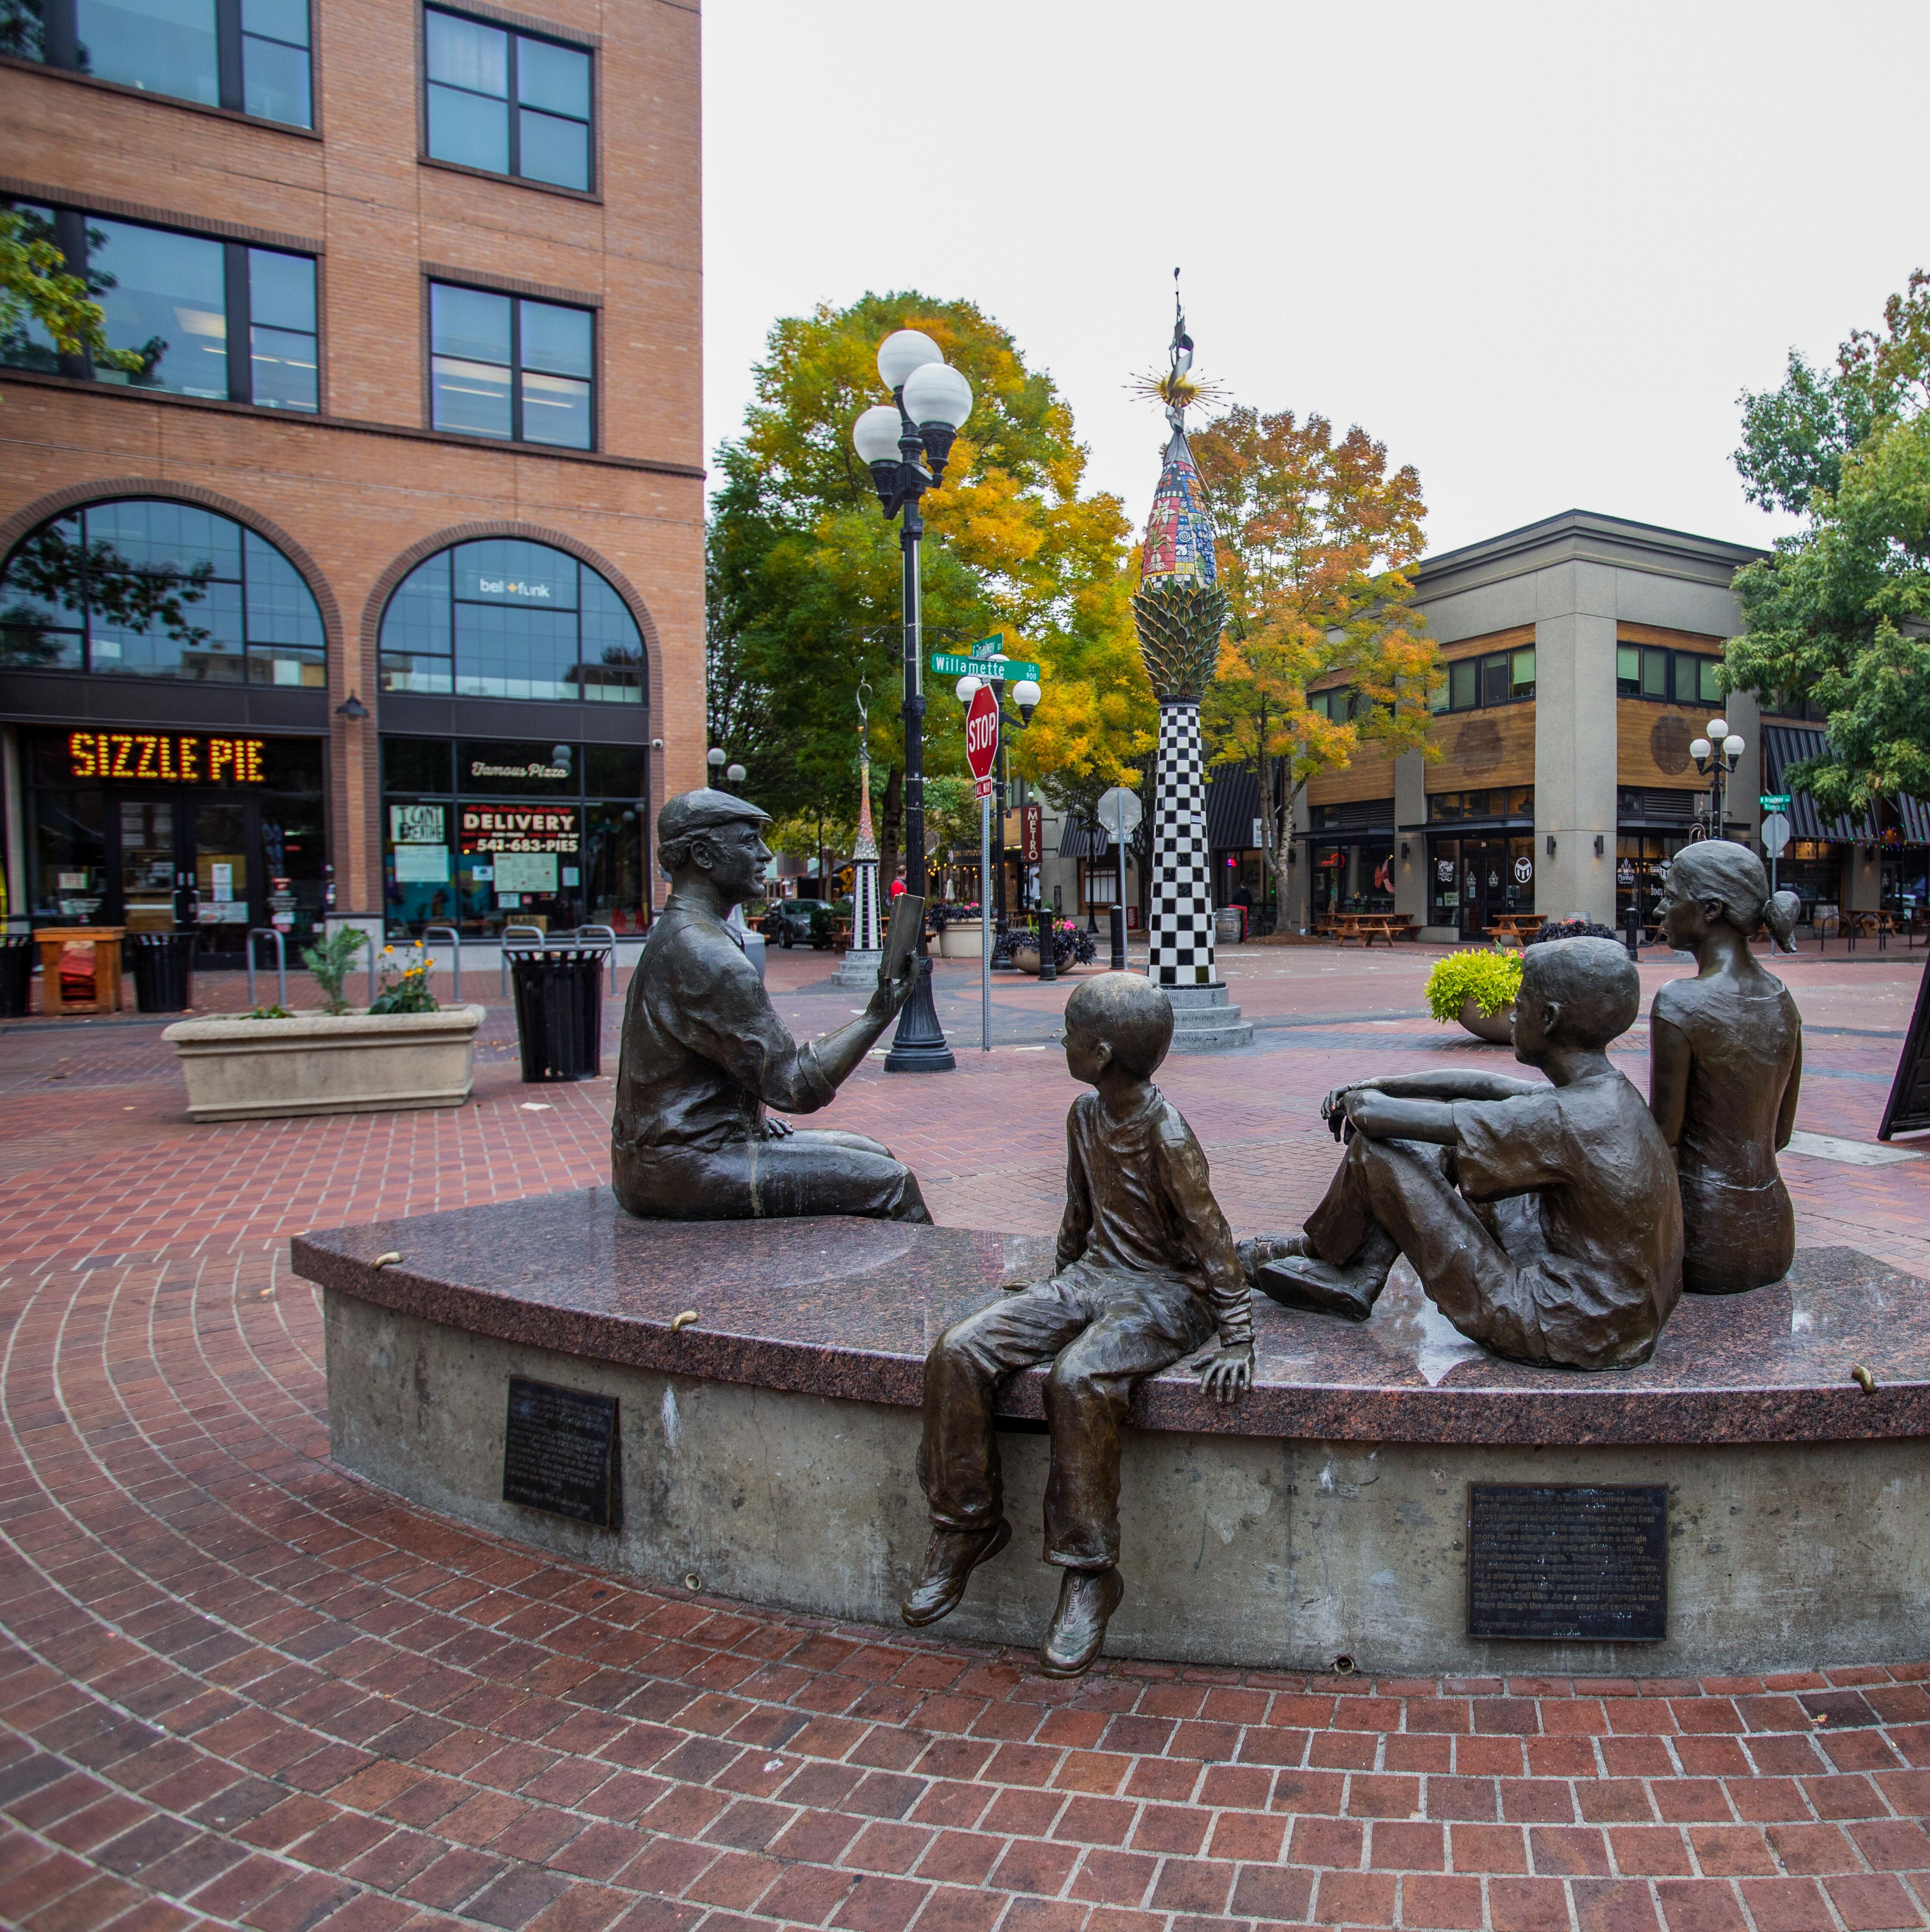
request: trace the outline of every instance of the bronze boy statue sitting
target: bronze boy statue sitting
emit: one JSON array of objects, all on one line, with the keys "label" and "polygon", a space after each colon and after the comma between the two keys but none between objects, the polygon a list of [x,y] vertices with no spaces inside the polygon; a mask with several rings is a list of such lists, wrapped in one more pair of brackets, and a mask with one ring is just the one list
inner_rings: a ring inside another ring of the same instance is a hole
[{"label": "bronze boy statue sitting", "polygon": [[1616,941],[1578,937],[1527,948],[1513,1026],[1516,1058],[1547,1072],[1549,1084],[1478,1072],[1427,1073],[1364,1080],[1328,1096],[1328,1115],[1352,1131],[1338,1173],[1301,1234],[1241,1245],[1256,1286],[1284,1305],[1365,1320],[1397,1256],[1407,1256],[1427,1294],[1458,1330],[1499,1355],[1532,1364],[1598,1370],[1646,1362],[1682,1289],[1682,1222],[1673,1159],[1640,1096],[1604,1051],[1635,1018],[1640,993],[1636,968]]},{"label": "bronze boy statue sitting", "polygon": [[1206,1159],[1183,1117],[1151,1082],[1172,1038],[1172,1011],[1163,992],[1142,977],[1113,972],[1080,986],[1064,1008],[1067,1070],[1096,1090],[1076,1100],[1068,1116],[1068,1195],[1051,1279],[1016,1290],[951,1327],[927,1357],[920,1472],[934,1527],[922,1576],[902,1606],[908,1624],[929,1624],[957,1606],[971,1570],[1010,1540],[992,1415],[997,1383],[1020,1366],[1052,1361],[1046,1392],[1052,1464],[1044,1501],[1045,1559],[1065,1573],[1040,1666],[1047,1676],[1074,1677],[1094,1661],[1124,1588],[1117,1568],[1121,1429],[1133,1385],[1218,1336],[1220,1348],[1197,1364],[1204,1385],[1223,1402],[1236,1401],[1251,1382],[1253,1357],[1250,1304],[1231,1233],[1211,1191]]}]

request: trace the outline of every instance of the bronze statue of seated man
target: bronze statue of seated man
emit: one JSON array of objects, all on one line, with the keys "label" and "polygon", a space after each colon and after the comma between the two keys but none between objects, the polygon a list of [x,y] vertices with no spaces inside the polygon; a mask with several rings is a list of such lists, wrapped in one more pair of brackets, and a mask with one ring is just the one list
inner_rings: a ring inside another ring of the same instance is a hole
[{"label": "bronze statue of seated man", "polygon": [[1250,1300],[1231,1233],[1211,1192],[1206,1159],[1185,1120],[1151,1080],[1170,1044],[1174,1021],[1165,993],[1142,976],[1113,972],[1082,984],[1066,1004],[1064,1041],[1068,1071],[1095,1090],[1076,1099],[1069,1114],[1067,1196],[1051,1278],[1011,1292],[950,1328],[932,1348],[926,1366],[923,1438],[917,1463],[933,1526],[923,1574],[902,1606],[906,1623],[922,1627],[949,1614],[962,1599],[971,1571],[1010,1541],[992,1418],[997,1384],[1021,1366],[1051,1361],[1046,1394],[1052,1459],[1044,1502],[1045,1560],[1063,1570],[1059,1604],[1044,1644],[1040,1667],[1049,1676],[1079,1676],[1096,1660],[1124,1587],[1118,1573],[1121,1432],[1134,1384],[1218,1336],[1219,1348],[1194,1366],[1219,1400],[1235,1402],[1250,1383],[1253,1359]]},{"label": "bronze statue of seated man", "polygon": [[1324,1112],[1349,1141],[1334,1182],[1299,1234],[1241,1244],[1241,1257],[1255,1285],[1286,1306],[1366,1320],[1397,1257],[1406,1256],[1427,1295],[1458,1330],[1499,1355],[1534,1365],[1599,1370],[1646,1362],[1682,1289],[1682,1225],[1674,1161],[1639,1093],[1606,1058],[1605,1048],[1634,1022],[1640,1003],[1637,970],[1616,941],[1580,937],[1528,948],[1513,1023],[1516,1058],[1547,1075],[1546,1083],[1469,1071],[1370,1078],[1330,1094]]},{"label": "bronze statue of seated man", "polygon": [[797,1131],[766,1114],[766,1106],[806,1113],[824,1106],[906,1002],[917,962],[888,984],[882,977],[862,1017],[814,1041],[799,1044],[776,1016],[757,970],[725,922],[733,907],[758,893],[771,854],[759,833],[769,816],[744,799],[702,788],[671,798],[658,816],[659,856],[673,888],[651,928],[629,988],[623,1020],[612,1126],[612,1186],[620,1204],[638,1217],[700,1220],[846,1214],[924,1222],[930,1220],[914,1174],[879,1142],[847,1132]]}]

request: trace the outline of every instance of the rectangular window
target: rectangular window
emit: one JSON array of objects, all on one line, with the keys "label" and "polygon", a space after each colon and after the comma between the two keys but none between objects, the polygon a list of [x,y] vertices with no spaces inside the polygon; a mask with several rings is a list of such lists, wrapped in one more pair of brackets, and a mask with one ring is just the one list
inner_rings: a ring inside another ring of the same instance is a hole
[{"label": "rectangular window", "polygon": [[1723,662],[1721,658],[1622,642],[1616,649],[1617,695],[1621,698],[1640,698],[1685,706],[1717,706],[1724,700],[1718,680]]},{"label": "rectangular window", "polygon": [[593,448],[593,320],[591,311],[443,284],[430,284],[433,427],[440,430],[572,448]]},{"label": "rectangular window", "polygon": [[587,191],[591,187],[591,55],[587,51],[430,8],[425,10],[427,145],[429,157],[492,172]]},{"label": "rectangular window", "polygon": [[110,346],[140,354],[143,366],[138,373],[93,366],[89,359],[62,357],[36,328],[17,327],[0,340],[0,364],[62,373],[140,388],[309,413],[319,410],[319,366],[315,262],[313,258],[72,211],[20,206],[25,238],[54,239],[101,304]]},{"label": "rectangular window", "polygon": [[1478,680],[1479,665],[1478,661],[1469,659],[1453,663],[1449,668],[1449,710],[1454,710],[1475,708],[1478,704]]},{"label": "rectangular window", "polygon": [[0,50],[143,91],[303,128],[313,126],[309,0],[10,0],[0,17]]},{"label": "rectangular window", "polygon": [[1511,698],[1517,700],[1531,699],[1535,695],[1535,649],[1532,646],[1511,652]]},{"label": "rectangular window", "polygon": [[1535,691],[1535,650],[1531,645],[1512,650],[1462,659],[1448,666],[1445,686],[1436,694],[1431,706],[1435,712],[1454,712],[1532,699]]},{"label": "rectangular window", "polygon": [[1482,660],[1482,703],[1486,705],[1497,705],[1508,701],[1511,694],[1511,666],[1508,655],[1499,654]]}]

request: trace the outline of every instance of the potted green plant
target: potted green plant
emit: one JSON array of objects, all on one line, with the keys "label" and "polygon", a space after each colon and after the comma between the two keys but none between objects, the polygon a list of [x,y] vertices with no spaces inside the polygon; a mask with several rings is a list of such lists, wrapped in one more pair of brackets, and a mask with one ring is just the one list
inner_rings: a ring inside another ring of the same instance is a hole
[{"label": "potted green plant", "polygon": [[431,962],[423,946],[386,947],[377,957],[378,992],[367,1010],[356,1011],[347,998],[348,982],[369,940],[359,929],[343,927],[319,946],[303,949],[302,959],[323,998],[322,1010],[294,1012],[270,1006],[236,1018],[188,1020],[169,1027],[162,1036],[175,1048],[188,1086],[188,1118],[200,1122],[461,1106],[473,1090],[475,1036],[486,1010],[479,1004],[443,1007],[428,986]]},{"label": "potted green plant", "polygon": [[1430,974],[1425,991],[1429,1010],[1439,1023],[1456,1022],[1476,1037],[1496,1045],[1511,1043],[1514,1006],[1521,982],[1522,956],[1519,949],[1460,950],[1437,962]]}]

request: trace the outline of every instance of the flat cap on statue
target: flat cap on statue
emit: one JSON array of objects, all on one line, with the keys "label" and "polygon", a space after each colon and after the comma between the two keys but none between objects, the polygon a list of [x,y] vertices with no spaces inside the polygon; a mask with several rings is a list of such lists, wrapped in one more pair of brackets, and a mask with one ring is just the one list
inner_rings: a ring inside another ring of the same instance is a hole
[{"label": "flat cap on statue", "polygon": [[657,818],[656,833],[661,843],[726,824],[746,823],[758,825],[770,823],[770,815],[746,799],[716,789],[701,788],[678,794],[667,801]]}]

